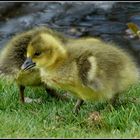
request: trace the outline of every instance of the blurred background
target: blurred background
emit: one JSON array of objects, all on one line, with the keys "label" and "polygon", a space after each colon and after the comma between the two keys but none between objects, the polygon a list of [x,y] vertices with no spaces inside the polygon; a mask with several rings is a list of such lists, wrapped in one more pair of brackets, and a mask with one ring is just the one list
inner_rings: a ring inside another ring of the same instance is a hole
[{"label": "blurred background", "polygon": [[140,55],[140,39],[131,38],[127,35],[126,30],[128,30],[127,23],[131,22],[135,23],[140,27],[140,2],[109,2],[105,1],[105,2],[101,1],[85,2],[61,2],[56,2],[0,2],[0,48],[3,48],[9,39],[18,33],[26,31],[33,28],[33,27],[40,26],[44,25],[61,32],[65,34],[66,36],[70,36],[75,38],[87,36],[92,36],[103,39],[105,41],[109,42],[113,42],[120,47],[125,49],[131,53],[136,59],[139,63]]}]

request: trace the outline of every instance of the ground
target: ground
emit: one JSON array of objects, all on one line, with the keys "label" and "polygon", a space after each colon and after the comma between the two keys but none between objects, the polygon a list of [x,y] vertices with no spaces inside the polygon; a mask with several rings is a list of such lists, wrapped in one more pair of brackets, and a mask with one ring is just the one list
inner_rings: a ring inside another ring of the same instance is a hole
[{"label": "ground", "polygon": [[[18,89],[15,83],[8,83],[5,81],[0,80],[0,138],[140,138],[140,83],[124,92],[120,103],[114,108],[105,103],[95,102],[88,102],[82,106],[80,111],[77,116],[72,113],[73,107],[77,99],[73,98],[67,102],[61,101],[57,101],[47,96],[45,90],[41,88],[32,88],[28,87],[25,92],[27,97],[37,98],[41,98],[43,99],[42,103],[32,103],[20,104],[18,96]],[[36,2],[20,3],[15,2],[9,3],[5,2],[1,2],[0,7],[0,48],[4,47],[8,40],[16,34],[27,30],[37,26],[45,25],[51,28],[73,37],[78,37],[91,36],[103,39],[108,42],[113,42],[123,49],[129,50],[138,61],[140,66],[140,54],[140,40],[130,38],[126,35],[127,23],[132,22],[136,24],[140,27],[140,3],[136,2],[131,2],[127,3],[123,2],[114,2],[114,5],[110,6],[105,4],[95,2],[96,6],[92,3],[62,3],[56,2],[48,3]],[[106,6],[110,7],[107,11]]]},{"label": "ground", "polygon": [[[57,101],[57,100],[47,96],[44,89],[40,88],[32,88],[28,87],[25,92],[26,92],[26,96],[34,98],[42,98],[42,103],[29,103],[21,104],[18,99],[18,90],[15,83],[10,83],[1,80],[0,83],[0,137],[3,138],[140,138],[140,102],[139,98],[140,86],[139,84],[132,87],[125,92],[121,98],[120,101],[116,107],[113,107],[108,104],[104,102],[100,103],[101,102],[88,102],[83,105],[78,115],[74,115],[72,112],[73,107],[75,103],[75,98],[73,98],[68,101]],[[130,96],[132,100],[130,102]]]}]

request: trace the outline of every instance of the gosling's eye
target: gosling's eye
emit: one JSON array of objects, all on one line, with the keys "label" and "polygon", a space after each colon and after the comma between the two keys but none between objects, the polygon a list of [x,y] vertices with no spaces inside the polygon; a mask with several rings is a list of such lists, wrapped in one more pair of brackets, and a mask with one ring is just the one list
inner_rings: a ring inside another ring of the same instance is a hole
[{"label": "gosling's eye", "polygon": [[42,52],[35,52],[34,56],[39,56],[41,53]]}]

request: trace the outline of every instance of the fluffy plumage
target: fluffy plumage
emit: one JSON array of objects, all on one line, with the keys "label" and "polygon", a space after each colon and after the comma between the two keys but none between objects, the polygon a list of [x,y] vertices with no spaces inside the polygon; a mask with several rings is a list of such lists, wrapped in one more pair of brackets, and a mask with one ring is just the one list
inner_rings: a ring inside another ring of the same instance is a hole
[{"label": "fluffy plumage", "polygon": [[64,43],[60,40],[54,36],[46,33],[40,34],[32,39],[28,46],[27,51],[27,57],[32,59],[40,70],[41,76],[42,81],[48,84],[48,86],[55,89],[56,88],[62,89],[68,91],[82,100],[93,100],[111,99],[117,94],[127,89],[131,85],[137,82],[139,75],[138,70],[136,64],[131,56],[122,50],[116,47],[112,44],[108,44],[98,39],[92,38],[71,39]]}]

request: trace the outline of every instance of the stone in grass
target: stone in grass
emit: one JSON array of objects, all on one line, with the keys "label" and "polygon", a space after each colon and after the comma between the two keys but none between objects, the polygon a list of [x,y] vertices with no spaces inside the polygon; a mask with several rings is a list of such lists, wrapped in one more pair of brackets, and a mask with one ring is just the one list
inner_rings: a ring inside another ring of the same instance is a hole
[{"label": "stone in grass", "polygon": [[100,124],[102,119],[101,114],[97,111],[93,111],[95,112],[91,112],[89,115],[88,120],[89,123]]},{"label": "stone in grass", "polygon": [[31,102],[41,103],[42,101],[42,99],[40,98],[34,99],[27,97],[25,97],[25,103],[33,103]]}]

